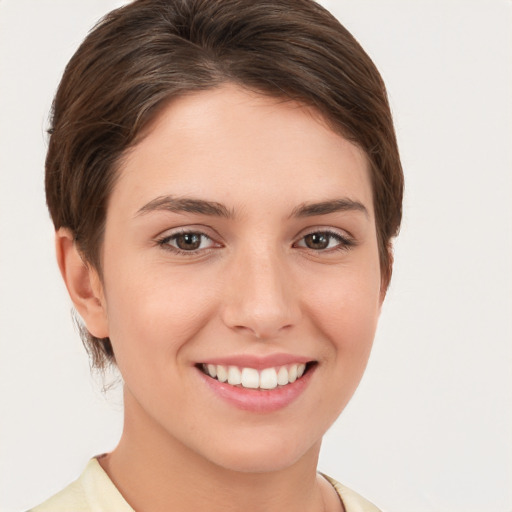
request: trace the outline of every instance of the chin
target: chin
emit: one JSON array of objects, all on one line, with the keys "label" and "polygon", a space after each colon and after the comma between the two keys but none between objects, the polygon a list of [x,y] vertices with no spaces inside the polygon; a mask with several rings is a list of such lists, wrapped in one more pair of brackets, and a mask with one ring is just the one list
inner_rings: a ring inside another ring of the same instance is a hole
[{"label": "chin", "polygon": [[265,438],[255,441],[255,436],[239,443],[232,443],[228,446],[217,445],[218,449],[208,457],[213,463],[228,470],[240,473],[267,473],[283,471],[291,467],[303,458],[310,458],[316,462],[320,448],[321,440],[315,443],[301,443],[292,435],[285,439],[281,436],[272,438]]}]

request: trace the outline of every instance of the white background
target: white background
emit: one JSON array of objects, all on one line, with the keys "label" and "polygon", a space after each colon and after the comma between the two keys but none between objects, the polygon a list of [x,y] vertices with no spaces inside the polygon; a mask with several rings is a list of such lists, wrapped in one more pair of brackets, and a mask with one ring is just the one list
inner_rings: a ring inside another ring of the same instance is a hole
[{"label": "white background", "polygon": [[[359,40],[379,67],[388,85],[406,176],[405,220],[397,245],[395,272],[367,373],[351,404],[326,437],[319,468],[362,493],[389,512],[512,512],[512,2],[508,0],[328,0],[324,2]],[[52,228],[45,208],[43,174],[48,108],[65,64],[96,19],[121,2],[102,0],[0,0],[0,512],[15,512],[40,502],[78,476],[90,456],[113,449],[121,429],[121,402],[117,391],[101,395],[101,382],[90,377],[87,358],[70,320],[70,304],[54,263]]]}]

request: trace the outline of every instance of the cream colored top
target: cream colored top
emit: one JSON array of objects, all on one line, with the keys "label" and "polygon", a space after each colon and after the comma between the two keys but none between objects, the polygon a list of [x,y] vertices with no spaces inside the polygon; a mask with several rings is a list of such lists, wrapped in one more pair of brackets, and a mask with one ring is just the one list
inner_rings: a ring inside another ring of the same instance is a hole
[{"label": "cream colored top", "polygon": [[[58,493],[40,505],[33,508],[27,512],[134,512],[115,486],[101,466],[96,458],[92,458],[89,462],[80,477]],[[336,490],[347,512],[380,512],[378,508],[353,491],[330,478],[326,477]]]}]

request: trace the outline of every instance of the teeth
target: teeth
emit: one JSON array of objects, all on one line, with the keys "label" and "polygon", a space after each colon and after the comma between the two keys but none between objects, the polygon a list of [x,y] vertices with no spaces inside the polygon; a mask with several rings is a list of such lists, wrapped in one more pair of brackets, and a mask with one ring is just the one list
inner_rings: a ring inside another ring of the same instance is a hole
[{"label": "teeth", "polygon": [[207,366],[207,371],[209,375],[213,378],[215,378],[217,375],[217,370],[215,365],[209,364]]},{"label": "teeth", "polygon": [[222,366],[218,365],[216,371],[217,375],[217,379],[221,382],[226,382],[228,378],[228,376],[226,368]]},{"label": "teeth", "polygon": [[299,365],[293,364],[295,365],[291,365],[289,369],[289,374],[288,379],[290,383],[294,383],[297,378],[297,366]]},{"label": "teeth", "polygon": [[260,388],[265,389],[273,389],[277,387],[277,374],[275,368],[268,368],[263,370],[262,371],[260,377]]},{"label": "teeth", "polygon": [[228,366],[208,364],[202,364],[203,372],[221,382],[226,382],[231,385],[236,386],[240,385],[245,388],[254,389],[262,389],[269,390],[295,382],[297,379],[302,377],[305,371],[306,365],[302,363],[300,364],[293,364],[286,366],[266,368],[260,371],[253,368],[240,368],[236,366]]},{"label": "teeth", "polygon": [[246,388],[257,389],[259,386],[259,382],[260,378],[257,370],[250,368],[243,368],[242,373],[242,377],[241,382],[242,386]]},{"label": "teeth", "polygon": [[240,370],[236,367],[231,365],[228,369],[228,383],[235,386],[241,384],[241,374]]},{"label": "teeth", "polygon": [[277,375],[277,381],[278,385],[285,385],[289,383],[288,376],[288,369],[285,367],[281,367],[278,372]]}]

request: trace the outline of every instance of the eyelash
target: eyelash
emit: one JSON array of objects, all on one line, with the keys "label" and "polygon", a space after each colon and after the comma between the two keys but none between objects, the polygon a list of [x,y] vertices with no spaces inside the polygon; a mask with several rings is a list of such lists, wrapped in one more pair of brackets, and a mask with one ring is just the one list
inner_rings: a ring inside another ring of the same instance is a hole
[{"label": "eyelash", "polygon": [[[214,246],[216,244],[212,238],[204,233],[199,231],[189,230],[182,230],[169,235],[167,235],[161,238],[156,240],[156,243],[164,249],[179,255],[188,256],[196,256],[199,252],[203,253],[217,247],[209,247],[204,249],[200,249],[188,250],[181,249],[170,244],[171,241],[175,241],[180,237],[188,235],[198,235],[202,240],[206,239],[211,241]],[[217,243],[217,246],[219,247],[222,245]]]},{"label": "eyelash", "polygon": [[[204,253],[213,249],[222,247],[222,245],[216,242],[209,236],[201,231],[185,230],[180,231],[156,240],[157,245],[175,254],[189,257],[198,255],[200,253]],[[355,240],[350,237],[341,235],[340,233],[327,229],[319,229],[304,234],[298,241],[293,244],[293,247],[301,247],[309,251],[316,253],[328,253],[348,250],[356,244]],[[178,238],[187,235],[196,235],[204,239],[210,240],[212,247],[187,250],[181,249],[170,244],[171,241],[176,241]],[[314,249],[304,246],[298,244],[308,237],[313,235],[322,235],[335,239],[338,243],[335,247],[320,249]]]},{"label": "eyelash", "polygon": [[338,232],[327,229],[320,229],[309,232],[301,237],[298,242],[294,243],[294,247],[297,247],[299,242],[303,241],[306,237],[314,235],[326,235],[327,237],[334,238],[338,243],[335,247],[323,249],[316,250],[311,248],[305,247],[304,248],[314,252],[322,253],[326,253],[342,251],[347,251],[352,247],[356,245],[355,240],[348,236],[344,236]]}]

